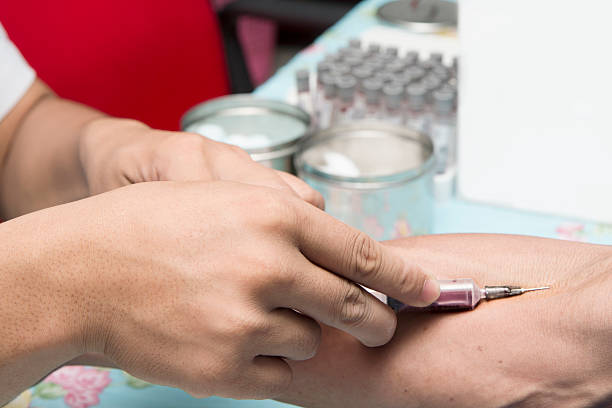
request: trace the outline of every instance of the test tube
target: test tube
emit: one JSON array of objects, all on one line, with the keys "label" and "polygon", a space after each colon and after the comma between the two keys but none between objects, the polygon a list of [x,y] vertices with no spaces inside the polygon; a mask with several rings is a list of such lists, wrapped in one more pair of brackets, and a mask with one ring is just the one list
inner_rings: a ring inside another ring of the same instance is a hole
[{"label": "test tube", "polygon": [[434,148],[437,160],[437,164],[436,173],[441,174],[455,167],[456,161],[456,120],[454,112],[454,93],[448,88],[433,91],[433,101],[434,99],[431,129],[430,135],[434,144]]},{"label": "test tube", "polygon": [[442,81],[434,75],[428,73],[420,82],[425,86],[427,93],[426,100],[428,104],[433,104],[433,92],[438,89],[442,85]]},{"label": "test tube", "polygon": [[368,46],[366,51],[369,56],[377,55],[380,53],[381,49],[381,48],[380,44],[374,43],[370,43]]},{"label": "test tube", "polygon": [[366,107],[363,117],[367,119],[379,119],[382,117],[381,100],[381,95],[383,86],[383,82],[377,77],[367,78],[363,83],[363,90],[365,97],[365,103]]},{"label": "test tube", "polygon": [[368,78],[372,77],[373,71],[370,67],[366,65],[362,65],[353,69],[352,73],[355,78],[357,82],[357,86],[355,96],[355,118],[363,118],[365,115],[365,95],[363,91],[363,82]]},{"label": "test tube", "polygon": [[429,60],[436,64],[436,65],[440,65],[443,64],[443,54],[439,52],[431,52],[430,55]]},{"label": "test tube", "polygon": [[407,106],[405,122],[406,126],[428,135],[428,120],[426,106],[426,88],[420,83],[412,83],[406,89]]},{"label": "test tube", "polygon": [[336,124],[354,120],[354,101],[356,85],[356,79],[349,75],[344,75],[336,79],[337,94],[331,120],[332,124]]},{"label": "test tube", "polygon": [[315,94],[313,100],[313,113],[314,111],[313,120],[315,126],[319,126],[319,121],[320,111],[325,102],[324,88],[324,84],[323,79],[325,74],[329,74],[331,70],[332,64],[324,60],[317,64],[316,73],[316,89]]},{"label": "test tube", "polygon": [[398,47],[392,46],[391,46],[384,49],[384,54],[387,56],[395,58],[398,56]]},{"label": "test tube", "polygon": [[317,78],[321,78],[322,74],[327,73],[331,70],[332,66],[333,65],[329,62],[324,60],[317,63],[316,70],[317,74]]},{"label": "test tube", "polygon": [[402,125],[404,121],[402,105],[404,97],[404,85],[400,83],[393,83],[383,86],[384,103],[383,118],[386,122],[398,125]]},{"label": "test tube", "polygon": [[310,73],[308,69],[301,69],[296,71],[297,99],[297,105],[308,113],[309,115],[313,115],[313,102],[312,95],[310,91]]},{"label": "test tube", "polygon": [[410,66],[418,64],[419,60],[419,56],[418,52],[414,51],[410,51],[405,54],[404,59],[407,63],[407,66]]},{"label": "test tube", "polygon": [[433,181],[433,187],[434,197],[439,201],[444,201],[450,198],[454,194],[456,174],[457,170],[456,163],[457,139],[456,132],[456,116],[454,112],[455,99],[455,95],[449,88],[445,87],[434,92],[434,101],[431,130],[431,137],[434,143],[434,148],[437,166]]},{"label": "test tube", "polygon": [[361,49],[362,42],[361,41],[359,38],[351,38],[349,41],[349,47],[356,49]]},{"label": "test tube", "polygon": [[328,73],[322,75],[321,81],[323,88],[323,97],[320,101],[320,103],[317,107],[317,122],[316,124],[319,129],[323,129],[328,128],[331,124],[332,115],[337,91],[335,75]]}]

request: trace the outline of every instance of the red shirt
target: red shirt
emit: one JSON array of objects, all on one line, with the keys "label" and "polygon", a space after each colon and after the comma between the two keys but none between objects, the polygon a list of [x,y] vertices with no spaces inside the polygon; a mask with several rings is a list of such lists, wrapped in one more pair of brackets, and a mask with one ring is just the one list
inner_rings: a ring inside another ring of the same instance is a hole
[{"label": "red shirt", "polygon": [[188,108],[201,101],[228,93],[228,83],[220,36],[215,16],[208,2],[204,0],[103,0],[99,1],[69,0],[42,1],[36,0],[1,0],[0,5],[0,20],[11,38],[40,77],[61,96],[87,104],[114,116],[136,118],[156,128],[178,130],[180,117]]}]

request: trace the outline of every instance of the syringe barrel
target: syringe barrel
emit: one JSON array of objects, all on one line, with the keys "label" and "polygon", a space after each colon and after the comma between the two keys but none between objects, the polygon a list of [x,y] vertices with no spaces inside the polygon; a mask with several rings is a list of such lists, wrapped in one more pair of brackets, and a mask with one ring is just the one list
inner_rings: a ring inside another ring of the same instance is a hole
[{"label": "syringe barrel", "polygon": [[397,310],[433,311],[440,310],[470,310],[474,308],[482,298],[482,291],[472,279],[466,278],[461,279],[443,280],[438,281],[440,285],[440,296],[437,301],[426,307],[418,307],[406,306],[392,299],[388,302],[390,306]]}]

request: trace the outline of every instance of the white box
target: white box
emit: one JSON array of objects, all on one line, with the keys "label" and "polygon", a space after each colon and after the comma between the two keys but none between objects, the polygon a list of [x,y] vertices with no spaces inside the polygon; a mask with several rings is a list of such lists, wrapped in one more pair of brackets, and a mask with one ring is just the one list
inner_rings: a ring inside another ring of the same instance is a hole
[{"label": "white box", "polygon": [[459,5],[459,37],[461,49],[459,87],[459,159],[458,184],[460,195],[467,199],[523,209],[608,222],[612,222],[612,70],[612,26],[609,21],[612,10],[612,2],[599,0],[460,0]]}]

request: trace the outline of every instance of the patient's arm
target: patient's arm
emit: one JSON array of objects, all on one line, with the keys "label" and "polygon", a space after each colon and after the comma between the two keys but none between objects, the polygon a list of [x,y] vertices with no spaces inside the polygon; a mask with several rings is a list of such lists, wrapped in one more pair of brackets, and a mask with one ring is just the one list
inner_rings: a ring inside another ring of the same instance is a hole
[{"label": "patient's arm", "polygon": [[389,345],[369,350],[350,337],[330,328],[325,328],[323,342],[317,357],[305,362],[293,362],[294,380],[291,391],[279,399],[304,406],[327,407],[606,407],[612,406],[612,248],[561,241],[502,235],[447,235],[412,238],[388,243],[402,252],[407,259],[440,277],[473,277],[480,285],[515,284],[525,287],[551,285],[554,289],[482,303],[474,311],[454,313],[401,313],[397,335]]}]

